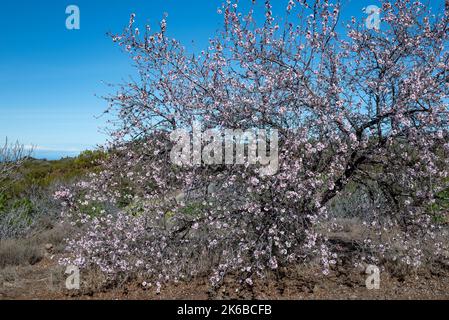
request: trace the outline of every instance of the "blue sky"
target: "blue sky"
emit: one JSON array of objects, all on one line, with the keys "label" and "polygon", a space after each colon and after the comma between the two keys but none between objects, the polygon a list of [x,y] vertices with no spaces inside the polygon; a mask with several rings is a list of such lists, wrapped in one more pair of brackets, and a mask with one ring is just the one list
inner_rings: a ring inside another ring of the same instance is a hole
[{"label": "blue sky", "polygon": [[[101,82],[118,83],[133,72],[129,58],[118,49],[106,35],[107,31],[120,32],[127,23],[132,12],[137,13],[137,23],[141,25],[149,21],[152,27],[156,28],[164,13],[168,13],[168,33],[196,51],[206,47],[208,40],[220,26],[221,18],[216,12],[222,0],[69,0],[17,0],[0,3],[0,30],[2,30],[0,46],[0,142],[7,136],[12,140],[18,140],[23,144],[36,146],[36,155],[54,158],[64,155],[72,155],[81,150],[91,149],[107,140],[101,129],[105,124],[105,118],[98,118],[106,106],[105,102],[97,97],[107,93],[109,89]],[[67,30],[65,26],[66,15],[65,10],[69,4],[76,4],[81,10],[81,30]],[[343,10],[345,16],[362,16],[361,9],[371,4],[380,4],[375,0],[347,0]],[[279,8],[284,8],[286,1],[276,0],[272,3]],[[430,1],[439,4],[438,0]]]}]

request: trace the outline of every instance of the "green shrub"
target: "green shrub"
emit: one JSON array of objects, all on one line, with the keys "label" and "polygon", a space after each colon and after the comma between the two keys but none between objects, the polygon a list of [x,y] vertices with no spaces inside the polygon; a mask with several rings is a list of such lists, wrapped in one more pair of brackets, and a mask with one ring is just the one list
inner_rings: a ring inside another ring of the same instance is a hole
[{"label": "green shrub", "polygon": [[7,208],[8,202],[8,198],[6,194],[0,193],[0,214]]}]

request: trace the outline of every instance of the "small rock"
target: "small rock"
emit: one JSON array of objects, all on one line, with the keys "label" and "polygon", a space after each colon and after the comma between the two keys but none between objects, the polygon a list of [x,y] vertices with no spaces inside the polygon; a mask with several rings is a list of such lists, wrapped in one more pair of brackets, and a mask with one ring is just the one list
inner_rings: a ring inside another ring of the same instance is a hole
[{"label": "small rock", "polygon": [[17,287],[17,284],[13,282],[3,282],[3,286],[6,288],[13,288]]},{"label": "small rock", "polygon": [[303,287],[302,285],[302,292],[310,294],[313,293],[313,290],[310,288],[304,285]]},{"label": "small rock", "polygon": [[53,245],[50,243],[49,243],[45,245],[45,249],[48,251],[51,251],[53,249]]}]

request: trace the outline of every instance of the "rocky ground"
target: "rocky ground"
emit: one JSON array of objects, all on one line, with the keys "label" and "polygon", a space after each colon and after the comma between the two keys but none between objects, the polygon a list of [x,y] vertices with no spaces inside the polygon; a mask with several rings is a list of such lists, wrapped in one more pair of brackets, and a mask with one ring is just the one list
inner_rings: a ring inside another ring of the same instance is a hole
[{"label": "rocky ground", "polygon": [[312,268],[298,267],[274,278],[256,282],[253,287],[243,286],[230,278],[225,281],[222,287],[217,290],[210,290],[207,279],[198,279],[185,283],[180,283],[163,288],[160,294],[156,294],[155,288],[144,289],[140,284],[134,282],[124,285],[119,289],[105,289],[91,290],[81,287],[80,291],[69,291],[64,288],[66,276],[63,269],[55,262],[57,257],[47,256],[35,265],[15,267],[10,267],[0,270],[0,299],[153,299],[190,299],[194,300],[203,299],[449,299],[449,271],[447,267],[440,266],[414,274],[398,277],[391,276],[385,272],[381,273],[380,290],[367,290],[365,283],[367,275],[360,271],[337,268],[327,276],[322,275],[319,271]]}]

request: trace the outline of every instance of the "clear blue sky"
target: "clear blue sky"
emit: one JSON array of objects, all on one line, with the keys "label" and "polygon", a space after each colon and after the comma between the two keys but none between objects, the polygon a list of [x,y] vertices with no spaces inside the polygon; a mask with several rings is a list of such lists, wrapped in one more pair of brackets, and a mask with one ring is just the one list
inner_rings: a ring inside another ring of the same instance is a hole
[{"label": "clear blue sky", "polygon": [[[24,144],[37,146],[38,153],[55,157],[72,154],[80,150],[90,149],[105,141],[106,137],[99,128],[104,127],[105,118],[98,118],[106,106],[105,102],[96,96],[107,93],[108,89],[101,81],[116,83],[132,73],[130,61],[105,34],[109,31],[120,32],[127,23],[132,12],[137,13],[137,24],[142,25],[148,21],[156,29],[165,11],[168,15],[168,33],[188,46],[193,40],[197,51],[205,47],[209,38],[220,27],[221,17],[216,12],[222,0],[75,0],[71,1],[57,0],[2,1],[0,5],[0,28],[1,32],[0,47],[0,142],[7,136],[12,140],[18,140]],[[79,6],[81,13],[81,30],[67,30],[65,26],[65,8],[72,3]],[[352,15],[363,17],[362,8],[372,4],[380,4],[375,0],[346,0],[344,15],[348,17]],[[284,8],[287,1],[274,0],[275,8]],[[433,0],[430,2],[438,4],[443,1]]]}]

